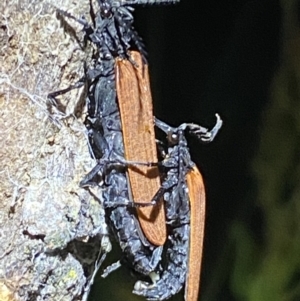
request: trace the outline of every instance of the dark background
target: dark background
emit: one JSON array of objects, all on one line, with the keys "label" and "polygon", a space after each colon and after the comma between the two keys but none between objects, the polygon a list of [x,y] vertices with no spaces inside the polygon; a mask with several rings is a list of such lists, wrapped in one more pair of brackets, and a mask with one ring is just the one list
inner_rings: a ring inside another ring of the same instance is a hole
[{"label": "dark background", "polygon": [[[228,287],[226,273],[230,274],[232,253],[228,250],[228,228],[236,218],[247,219],[253,223],[253,231],[262,236],[260,229],[261,224],[260,213],[255,207],[255,184],[251,175],[250,164],[258,148],[260,129],[263,125],[262,113],[268,101],[271,80],[278,64],[281,11],[278,1],[232,1],[212,0],[208,1],[188,0],[174,6],[137,9],[137,26],[144,35],[149,53],[155,111],[158,117],[173,125],[178,125],[183,122],[190,121],[212,127],[215,121],[214,113],[219,113],[224,121],[224,125],[215,142],[210,145],[202,145],[194,139],[190,138],[190,149],[192,156],[204,175],[207,191],[207,218],[201,289],[203,294],[211,295],[209,300],[235,300]],[[251,190],[253,199],[246,199]]]},{"label": "dark background", "polygon": [[[269,104],[270,85],[280,61],[282,16],[279,1],[212,0],[208,1],[192,0],[182,0],[179,4],[172,6],[159,6],[136,8],[136,29],[144,39],[149,55],[149,62],[155,115],[169,124],[176,126],[183,122],[194,122],[211,128],[215,123],[215,113],[219,113],[225,124],[214,142],[203,146],[194,138],[188,137],[192,157],[200,169],[205,179],[207,198],[207,215],[200,300],[211,301],[219,300],[226,301],[242,300],[233,292],[231,275],[233,271],[236,253],[230,237],[232,224],[238,220],[247,224],[255,241],[259,243],[264,241],[264,216],[256,201],[256,182],[251,167],[252,161],[258,152],[265,111]],[[130,294],[134,281],[125,268],[99,283],[99,288],[93,291],[91,300],[116,300],[144,300]],[[183,292],[170,300],[183,300]]]}]

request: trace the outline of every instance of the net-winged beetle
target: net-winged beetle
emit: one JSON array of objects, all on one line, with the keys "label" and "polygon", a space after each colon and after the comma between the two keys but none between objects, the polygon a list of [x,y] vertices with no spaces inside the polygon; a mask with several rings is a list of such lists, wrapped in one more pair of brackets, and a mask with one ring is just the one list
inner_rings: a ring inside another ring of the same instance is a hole
[{"label": "net-winged beetle", "polygon": [[[100,112],[98,106],[98,99],[102,98],[103,106],[109,106],[109,99],[114,92],[115,86],[115,76],[112,61],[120,58],[127,59],[137,68],[139,68],[138,63],[131,56],[129,50],[132,46],[136,47],[143,58],[139,63],[140,65],[146,62],[146,54],[143,43],[141,39],[133,27],[134,20],[132,15],[133,7],[137,5],[158,4],[166,4],[178,2],[180,0],[98,0],[99,9],[96,15],[92,14],[93,24],[89,24],[84,18],[78,19],[66,12],[59,10],[61,14],[82,24],[86,39],[92,42],[96,46],[98,53],[94,62],[94,66],[87,71],[85,76],[76,84],[66,89],[48,94],[54,103],[57,96],[79,87],[88,81],[88,93],[87,102],[89,119],[86,124],[89,131],[90,142],[96,156],[101,157],[101,147],[95,147],[97,143],[104,143],[99,132],[99,121],[103,112]],[[145,208],[139,209],[139,220],[146,237],[153,245],[162,246],[166,239],[166,231],[163,207],[162,203],[155,208]],[[150,184],[152,188],[158,187],[158,183],[159,173],[152,168],[156,178],[156,185]],[[148,200],[152,197],[147,198],[155,189],[150,189],[147,195],[140,196]],[[147,161],[155,161],[155,156],[141,158]],[[135,201],[136,189],[135,184],[133,187],[133,198]],[[133,182],[133,172],[129,171],[131,180]],[[146,176],[142,179],[146,182]],[[152,114],[151,110],[148,111]]]},{"label": "net-winged beetle", "polygon": [[[164,300],[179,292],[185,282],[185,301],[196,301],[198,298],[204,233],[205,213],[205,191],[202,177],[198,169],[191,159],[184,132],[186,130],[195,135],[203,142],[208,142],[212,141],[222,125],[222,121],[217,114],[217,122],[214,128],[210,132],[199,126],[192,124],[183,124],[177,128],[173,128],[164,123],[156,118],[156,125],[167,134],[169,145],[167,156],[162,165],[168,168],[167,175],[165,180],[162,185],[162,189],[166,191],[164,195],[166,215],[166,219],[169,226],[169,234],[166,255],[167,256],[166,265],[159,280],[153,285],[143,281],[138,281],[135,286],[133,293],[146,297],[149,300]],[[154,199],[150,204],[155,203]]]}]

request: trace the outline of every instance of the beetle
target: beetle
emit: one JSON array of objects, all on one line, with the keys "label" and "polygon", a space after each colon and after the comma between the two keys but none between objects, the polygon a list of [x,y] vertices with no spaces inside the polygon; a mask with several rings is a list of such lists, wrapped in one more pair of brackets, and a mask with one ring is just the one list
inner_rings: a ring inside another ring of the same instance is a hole
[{"label": "beetle", "polygon": [[[89,119],[86,123],[89,133],[91,146],[97,158],[101,158],[101,151],[98,155],[99,147],[94,147],[100,138],[98,129],[99,117],[98,102],[93,100],[93,97],[97,98],[106,97],[101,95],[101,93],[110,93],[101,91],[107,89],[102,82],[100,77],[105,76],[110,73],[111,81],[114,76],[109,61],[115,58],[121,58],[126,59],[139,70],[138,65],[144,65],[146,61],[146,53],[143,42],[136,32],[133,27],[133,17],[131,13],[134,10],[132,5],[159,4],[165,4],[179,2],[179,0],[98,0],[99,10],[97,14],[93,18],[93,25],[89,24],[84,18],[78,19],[65,11],[57,10],[62,14],[67,17],[75,20],[83,25],[83,29],[85,33],[85,38],[97,46],[98,56],[96,59],[94,68],[87,70],[86,75],[77,83],[66,89],[49,94],[50,99],[55,103],[56,96],[82,86],[84,82],[88,82],[88,89],[94,89],[93,93],[100,95],[98,96],[90,93],[87,102]],[[166,239],[166,231],[163,207],[163,201],[158,206],[139,209],[139,220],[145,235],[152,244],[159,246],[163,245]],[[141,167],[144,172],[146,168],[149,176],[151,172],[151,177],[139,175],[131,168],[129,171],[129,175],[132,186],[133,199],[144,199],[149,200],[151,196],[160,186],[158,169],[154,167],[149,168]],[[153,125],[148,121],[152,119],[152,104],[151,93],[149,97],[145,99],[143,120],[149,124],[147,142],[145,134],[141,139],[151,150],[148,154],[144,153],[142,160],[147,161],[156,161],[156,151]],[[143,58],[137,63],[131,56],[129,50],[133,43]],[[122,115],[122,122],[126,122],[126,111],[122,105],[127,103],[122,100],[120,108]],[[124,77],[117,80],[117,87],[134,79]],[[118,89],[118,97],[122,98],[127,89]],[[124,135],[126,150],[130,144],[130,139],[126,139],[129,135]],[[127,155],[133,154],[133,150],[138,150],[134,147],[127,151]],[[97,81],[97,89],[92,83],[93,81]],[[145,184],[143,189],[140,188],[141,183]],[[128,127],[124,125],[125,134]],[[92,172],[97,172],[97,166]],[[150,83],[146,78],[145,83]],[[90,173],[90,179],[94,174]],[[85,181],[90,183],[86,177]],[[141,76],[139,80],[144,80]],[[139,118],[143,115],[139,113]],[[141,71],[137,74],[141,75]],[[135,98],[139,102],[139,98]]]},{"label": "beetle", "polygon": [[[157,247],[150,243],[143,235],[136,218],[135,208],[129,208],[133,202],[130,197],[131,191],[126,171],[128,164],[124,157],[124,151],[121,122],[116,93],[114,72],[115,60],[111,59],[107,59],[104,66],[97,66],[98,70],[104,70],[96,80],[93,80],[89,85],[87,98],[88,108],[88,115],[85,122],[89,133],[89,140],[92,147],[92,151],[96,154],[97,164],[83,179],[79,185],[83,187],[91,186],[100,184],[103,188],[102,198],[111,229],[115,235],[124,254],[123,262],[127,262],[134,270],[143,275],[147,276],[156,269],[161,258],[162,246]],[[108,270],[110,271],[116,268],[118,264]]]},{"label": "beetle", "polygon": [[[217,115],[217,122],[214,128],[209,132],[199,126],[192,124],[183,124],[177,128],[173,128],[156,118],[156,126],[167,134],[169,144],[168,155],[165,161],[162,165],[169,168],[166,179],[162,186],[165,186],[165,205],[169,227],[169,234],[166,266],[159,280],[153,285],[143,281],[138,281],[135,285],[133,292],[138,295],[144,296],[149,300],[164,300],[179,292],[185,282],[185,301],[196,301],[198,297],[199,286],[204,233],[205,213],[205,191],[202,177],[198,169],[191,159],[184,133],[185,129],[198,137],[203,142],[210,142],[218,132],[222,125],[222,121]],[[156,200],[149,203],[153,205]],[[170,192],[167,191],[171,188]]]},{"label": "beetle", "polygon": [[[83,19],[77,19],[66,12],[58,11],[67,17],[74,19],[83,25],[86,38],[97,45],[93,68],[87,70],[85,77],[76,84],[65,89],[49,94],[49,98],[53,100],[54,105],[57,96],[87,83],[87,96],[86,100],[88,115],[85,122],[87,128],[91,154],[98,160],[98,164],[81,180],[80,187],[98,185],[103,179],[103,201],[111,228],[116,236],[124,255],[124,260],[136,271],[143,275],[147,275],[155,270],[158,266],[161,256],[162,247],[157,247],[151,244],[143,235],[135,216],[134,208],[130,209],[120,205],[132,202],[129,196],[130,189],[126,173],[126,168],[120,163],[124,158],[121,124],[117,102],[114,65],[116,56],[127,57],[131,39],[140,50],[144,62],[145,54],[143,46],[132,27],[133,18],[129,11],[132,11],[131,4],[138,4],[138,1],[107,1],[98,1],[100,8],[94,22],[94,26],[90,25]],[[147,1],[142,1],[142,4],[147,4]],[[169,2],[167,0],[157,2]]]}]

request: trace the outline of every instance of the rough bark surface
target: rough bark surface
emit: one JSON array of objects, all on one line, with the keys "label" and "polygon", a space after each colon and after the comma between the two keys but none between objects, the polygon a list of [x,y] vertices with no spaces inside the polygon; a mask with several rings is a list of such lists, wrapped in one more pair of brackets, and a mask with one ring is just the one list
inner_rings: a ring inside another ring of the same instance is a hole
[{"label": "rough bark surface", "polygon": [[[63,96],[59,108],[50,113],[47,101],[47,94],[76,82],[83,74],[83,63],[91,51],[82,48],[79,41],[82,41],[81,26],[70,20],[69,25],[57,16],[55,7],[65,10],[77,16],[85,15],[88,19],[89,1],[47,1],[11,0],[0,2],[0,113],[1,117],[0,130],[0,300],[81,300],[100,248],[100,239],[106,230],[101,202],[84,189],[79,188],[78,183],[94,163],[90,157],[83,124],[84,112],[82,97],[83,90],[75,90]],[[101,195],[96,190],[95,195]]]}]

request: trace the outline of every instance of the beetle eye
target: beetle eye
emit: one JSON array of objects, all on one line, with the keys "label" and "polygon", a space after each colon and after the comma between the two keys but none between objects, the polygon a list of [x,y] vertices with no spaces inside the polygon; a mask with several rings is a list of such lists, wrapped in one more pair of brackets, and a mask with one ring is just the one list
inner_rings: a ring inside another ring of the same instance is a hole
[{"label": "beetle eye", "polygon": [[107,18],[109,18],[110,17],[112,13],[111,12],[111,7],[109,3],[107,2],[103,2],[100,7],[101,12],[100,10],[100,12],[102,17]]},{"label": "beetle eye", "polygon": [[108,18],[108,16],[109,18],[111,14],[110,13],[109,9],[102,9],[101,12],[102,17]]},{"label": "beetle eye", "polygon": [[168,136],[169,142],[170,144],[174,144],[173,145],[178,143],[178,134],[173,132],[171,134],[170,132]]}]

